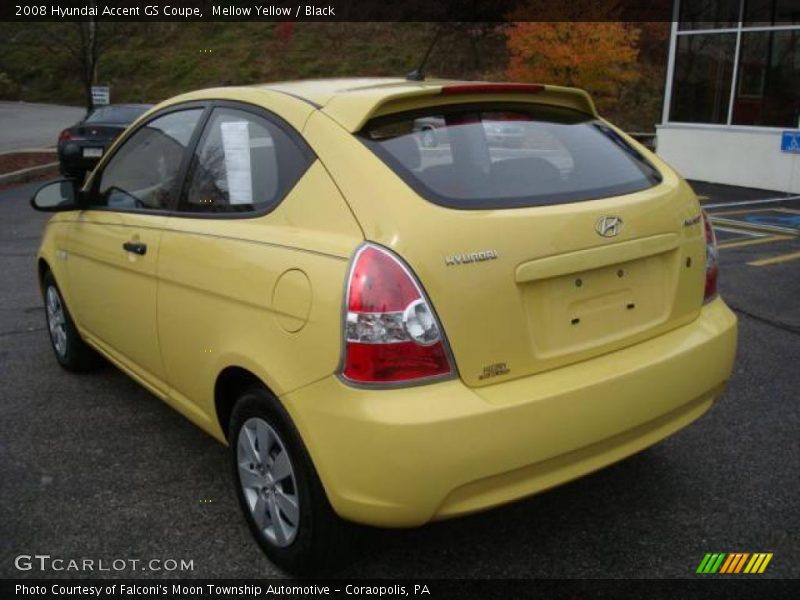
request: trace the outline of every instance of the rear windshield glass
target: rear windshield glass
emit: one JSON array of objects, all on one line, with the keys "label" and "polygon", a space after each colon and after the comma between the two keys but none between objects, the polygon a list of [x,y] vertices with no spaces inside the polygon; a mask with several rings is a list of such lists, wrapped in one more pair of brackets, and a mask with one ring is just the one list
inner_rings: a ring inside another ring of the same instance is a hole
[{"label": "rear windshield glass", "polygon": [[514,103],[430,108],[372,119],[359,134],[364,143],[423,197],[442,205],[466,209],[521,207],[580,201],[634,192],[651,187],[660,181],[660,174],[640,153],[604,123],[580,112],[559,107]]},{"label": "rear windshield glass", "polygon": [[130,124],[149,109],[146,107],[117,106],[109,106],[97,109],[88,116],[85,122],[124,124]]}]

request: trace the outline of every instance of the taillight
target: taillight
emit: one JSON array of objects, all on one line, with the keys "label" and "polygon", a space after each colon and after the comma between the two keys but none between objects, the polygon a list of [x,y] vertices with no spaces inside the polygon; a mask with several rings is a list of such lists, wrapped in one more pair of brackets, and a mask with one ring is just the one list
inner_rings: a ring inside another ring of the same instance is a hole
[{"label": "taillight", "polygon": [[428,300],[410,270],[389,250],[367,243],[359,249],[353,261],[347,285],[345,332],[345,349],[342,376],[349,381],[361,384],[412,383],[431,378],[443,378],[454,374],[455,370],[449,356],[442,329]]},{"label": "taillight", "polygon": [[64,142],[69,141],[74,138],[73,137],[69,129],[65,129],[59,134],[58,141],[60,142]]},{"label": "taillight", "polygon": [[706,250],[704,302],[708,302],[715,298],[717,294],[717,290],[719,269],[719,264],[717,244],[715,234],[708,215],[704,211],[702,212],[703,218]]}]

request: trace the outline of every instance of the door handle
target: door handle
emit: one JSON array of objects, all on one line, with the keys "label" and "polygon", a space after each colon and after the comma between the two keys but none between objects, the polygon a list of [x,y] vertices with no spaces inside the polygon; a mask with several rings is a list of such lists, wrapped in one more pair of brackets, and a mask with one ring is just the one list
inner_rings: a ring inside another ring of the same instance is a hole
[{"label": "door handle", "polygon": [[139,255],[145,255],[147,251],[147,245],[143,243],[135,242],[125,242],[122,246],[125,251],[133,253]]}]

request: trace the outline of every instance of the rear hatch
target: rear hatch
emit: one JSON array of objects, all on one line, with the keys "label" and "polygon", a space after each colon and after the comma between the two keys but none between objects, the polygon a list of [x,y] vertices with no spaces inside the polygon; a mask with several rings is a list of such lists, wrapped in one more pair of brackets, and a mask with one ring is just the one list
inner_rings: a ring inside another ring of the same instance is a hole
[{"label": "rear hatch", "polygon": [[[356,133],[365,148],[383,163],[351,171],[356,184],[342,183],[368,238],[393,249],[410,264],[433,303],[451,347],[461,379],[471,387],[505,381],[580,361],[651,338],[696,318],[703,302],[705,249],[699,205],[690,188],[656,157],[594,114],[590,103],[584,112],[560,102],[547,102],[546,94],[480,94],[470,90],[455,102],[453,95],[439,105],[427,95],[418,108],[406,101],[402,110],[371,118]],[[436,144],[423,138],[423,124],[436,123]]]}]

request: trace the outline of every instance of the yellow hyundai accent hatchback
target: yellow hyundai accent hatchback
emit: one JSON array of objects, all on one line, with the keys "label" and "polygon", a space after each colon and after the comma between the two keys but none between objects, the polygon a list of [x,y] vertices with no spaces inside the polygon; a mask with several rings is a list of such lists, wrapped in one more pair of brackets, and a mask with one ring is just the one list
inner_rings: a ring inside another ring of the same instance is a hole
[{"label": "yellow hyundai accent hatchback", "polygon": [[546,85],[381,79],[341,79],[204,90],[165,101],[138,120],[110,149],[81,190],[68,180],[47,184],[31,199],[35,208],[59,212],[48,224],[37,260],[52,344],[58,363],[70,370],[85,370],[101,354],[221,442],[230,444],[236,492],[254,536],[273,561],[289,571],[310,571],[335,551],[346,521],[391,527],[414,526],[507,503],[589,473],[651,445],[696,420],[719,398],[733,367],[737,319],[718,296],[715,236],[689,186],[661,160],[600,117],[585,91]]}]

